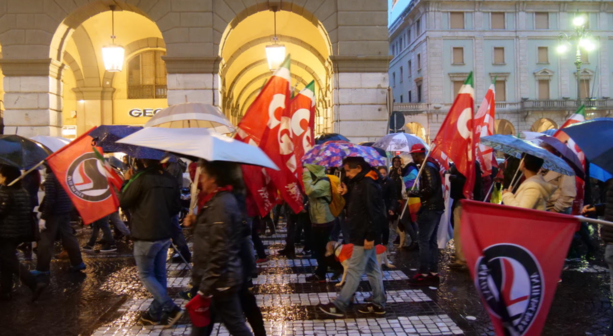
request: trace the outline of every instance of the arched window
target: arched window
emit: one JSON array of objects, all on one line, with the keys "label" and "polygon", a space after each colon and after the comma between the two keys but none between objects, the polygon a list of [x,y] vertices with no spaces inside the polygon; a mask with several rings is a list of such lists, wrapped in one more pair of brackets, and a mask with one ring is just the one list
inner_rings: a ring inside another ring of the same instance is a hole
[{"label": "arched window", "polygon": [[531,130],[531,131],[536,132],[544,132],[551,129],[557,129],[557,125],[555,122],[551,120],[546,118],[543,118],[538,120],[532,125]]},{"label": "arched window", "polygon": [[165,64],[162,58],[166,51],[152,51],[154,50],[141,53],[131,59],[128,65],[128,99],[144,99],[167,98],[167,74]]},{"label": "arched window", "polygon": [[507,120],[503,119],[498,119],[496,120],[495,121],[495,134],[510,135],[515,135],[515,129],[512,123]]},{"label": "arched window", "polygon": [[405,125],[405,126],[408,131],[409,134],[413,134],[417,136],[423,140],[426,141],[426,132],[424,127],[420,124],[416,122],[410,122]]}]

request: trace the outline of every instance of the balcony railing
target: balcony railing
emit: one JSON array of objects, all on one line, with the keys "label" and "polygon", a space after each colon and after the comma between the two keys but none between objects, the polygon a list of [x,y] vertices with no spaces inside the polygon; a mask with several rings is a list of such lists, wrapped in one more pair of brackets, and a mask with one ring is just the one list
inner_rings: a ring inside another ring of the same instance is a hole
[{"label": "balcony railing", "polygon": [[[520,102],[496,102],[496,110],[512,112],[520,110],[533,111],[545,111],[549,110],[554,111],[570,111],[578,109],[577,100],[528,100]],[[448,112],[452,104],[448,103],[444,104],[412,103],[394,103],[394,111],[419,113],[424,112],[434,112],[443,113]],[[586,99],[581,102],[588,108],[613,110],[613,99]],[[478,109],[481,104],[476,104],[475,108]]]},{"label": "balcony railing", "polygon": [[128,88],[128,99],[148,99],[163,98],[167,98],[167,85],[129,85]]}]

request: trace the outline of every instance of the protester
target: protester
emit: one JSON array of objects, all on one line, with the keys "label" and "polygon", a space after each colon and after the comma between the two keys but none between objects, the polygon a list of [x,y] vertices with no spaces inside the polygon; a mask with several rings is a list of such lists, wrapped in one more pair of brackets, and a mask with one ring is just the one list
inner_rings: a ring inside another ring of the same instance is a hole
[{"label": "protester", "polygon": [[[23,188],[28,192],[30,199],[30,206],[32,215],[34,220],[38,222],[38,219],[34,212],[34,210],[39,204],[38,192],[40,191],[41,181],[41,177],[40,172],[37,168],[31,172],[23,177],[22,182]],[[31,259],[32,255],[32,242],[24,242],[17,248],[24,252],[24,257],[27,259]],[[38,225],[34,229],[35,240],[40,240],[40,235]],[[66,259],[68,256],[66,252]]]},{"label": "protester", "polygon": [[387,167],[383,166],[378,168],[378,171],[381,177],[380,182],[382,188],[382,192],[387,220],[381,228],[381,244],[386,247],[383,258],[386,266],[392,268],[396,268],[389,260],[387,250],[389,242],[390,227],[395,219],[398,205],[397,190],[397,184],[392,179],[388,177],[388,171]]},{"label": "protester", "polygon": [[309,213],[312,226],[312,249],[318,265],[313,275],[306,278],[306,281],[317,282],[326,282],[326,276],[328,264],[325,254],[326,245],[330,238],[335,220],[335,216],[331,213],[329,205],[332,201],[331,183],[325,173],[325,167],[316,165],[306,164],[303,170],[303,180],[305,192],[308,198],[309,208]]},{"label": "protester", "polygon": [[373,293],[372,302],[357,310],[361,313],[368,314],[373,313],[380,315],[385,314],[386,295],[383,285],[381,268],[377,261],[375,245],[380,241],[380,228],[382,224],[387,222],[384,210],[383,198],[381,187],[378,182],[378,174],[362,158],[354,157],[348,157],[343,162],[346,175],[350,182],[349,187],[341,187],[341,194],[344,194],[347,200],[347,214],[350,225],[350,242],[353,246],[353,252],[349,261],[345,285],[337,297],[332,303],[318,305],[319,309],[326,314],[342,318],[353,300],[353,296],[358,288],[362,274],[366,273]]},{"label": "protester", "polygon": [[260,232],[265,229],[262,217],[258,215],[253,217],[251,222],[252,224],[251,233],[251,237],[257,254],[257,258],[256,263],[262,263],[269,262],[265,250],[266,250],[260,237]]},{"label": "protester", "polygon": [[438,267],[438,260],[439,254],[437,240],[438,225],[445,208],[442,187],[439,165],[430,157],[426,162],[426,148],[421,144],[416,144],[412,146],[410,153],[415,163],[419,165],[424,165],[419,180],[419,187],[408,192],[409,196],[420,197],[421,201],[421,206],[417,218],[419,246],[420,266],[418,272],[408,283],[415,285],[427,285],[439,282]]},{"label": "protester", "polygon": [[109,253],[117,251],[116,243],[109,225],[110,216],[104,216],[104,217],[92,223],[92,232],[88,243],[81,248],[87,252],[93,252],[95,247],[98,235],[101,229],[103,233],[104,245],[100,250],[101,253]]},{"label": "protester", "polygon": [[[243,311],[246,307],[241,305],[240,295],[246,294],[243,287],[245,278],[241,252],[247,241],[248,226],[246,223],[244,213],[234,193],[243,193],[240,171],[237,164],[228,162],[216,161],[211,162],[201,161],[200,185],[204,194],[203,205],[198,214],[194,232],[194,267],[191,281],[198,286],[198,294],[211,299],[212,312],[221,319],[231,335],[253,335],[246,325]],[[192,327],[192,336],[210,335],[213,327],[212,321],[207,327]],[[257,328],[262,335],[263,323]],[[192,221],[193,217],[188,217],[188,223]]]},{"label": "protester", "polygon": [[179,186],[171,175],[163,170],[159,161],[141,159],[139,162],[143,169],[133,178],[130,173],[125,176],[131,180],[125,185],[119,198],[121,207],[131,212],[131,236],[134,242],[134,254],[139,276],[145,287],[152,295],[154,299],[148,311],[143,314],[140,319],[141,323],[147,325],[163,324],[169,326],[173,325],[182,315],[182,311],[172,300],[167,293],[166,264],[167,252],[171,243],[172,231],[172,219],[180,211],[179,192]]},{"label": "protester", "polygon": [[538,174],[543,164],[544,160],[528,154],[524,154],[523,160],[518,167],[526,179],[521,184],[514,194],[507,189],[503,190],[502,195],[502,202],[506,205],[529,209],[546,210],[546,206],[547,202],[556,189],[556,187],[546,182],[542,175]]},{"label": "protester", "polygon": [[70,218],[73,205],[70,199],[51,170],[47,167],[47,172],[43,186],[45,195],[39,210],[45,228],[40,232],[40,240],[37,247],[37,269],[31,272],[35,275],[49,274],[51,258],[53,254],[55,240],[59,233],[61,238],[63,247],[67,252],[71,263],[70,271],[81,271],[86,269],[86,265],[83,262],[79,244],[73,232],[70,222]]},{"label": "protester", "polygon": [[[466,177],[460,173],[454,164],[449,170],[450,178],[450,197],[454,200],[452,209],[454,228],[453,235],[455,251],[455,261],[449,265],[452,270],[464,271],[468,270],[462,249],[461,239],[460,239],[462,207],[460,201],[465,198],[463,191],[464,186],[466,181]],[[473,190],[473,199],[475,200],[482,201],[484,197],[483,192],[481,176],[482,172],[481,167],[478,161],[475,161],[475,174],[476,178]]]},{"label": "protester", "polygon": [[308,197],[305,195],[303,195],[303,202],[305,205],[303,209],[296,215],[290,208],[287,212],[287,230],[286,243],[285,247],[277,252],[280,256],[285,256],[290,259],[296,259],[295,247],[296,241],[299,236],[296,229],[301,228],[306,226],[310,220],[308,209]]},{"label": "protester", "polygon": [[41,294],[46,286],[44,282],[38,281],[25,265],[19,263],[17,256],[17,247],[20,243],[33,241],[35,223],[32,214],[30,197],[27,192],[22,186],[21,181],[17,181],[11,187],[7,186],[21,175],[18,168],[4,165],[0,165],[0,300],[10,300],[12,296],[13,282],[13,275],[18,276],[21,281],[33,291],[32,301],[36,300]]},{"label": "protester", "polygon": [[[551,196],[547,202],[546,207],[547,211],[561,213],[570,214],[575,197],[577,193],[576,189],[575,176],[570,176],[549,170],[542,170],[543,179],[548,183],[558,188]],[[551,146],[545,143],[541,143],[541,146],[556,156],[560,156],[560,153]]]},{"label": "protester", "polygon": [[389,177],[394,181],[396,188],[396,200],[402,200],[403,181],[403,177],[405,174],[406,169],[402,167],[402,158],[399,156],[395,156],[392,160],[392,166],[389,172]]},{"label": "protester", "polygon": [[[191,253],[179,222],[179,214],[178,214],[172,218],[172,242],[178,251],[174,251],[180,254],[180,257],[173,260],[174,261],[184,261],[188,263],[191,262]],[[175,162],[167,162],[165,169],[175,180],[178,185],[179,190],[183,187],[183,174],[186,170],[186,164],[182,160],[178,160]]]}]

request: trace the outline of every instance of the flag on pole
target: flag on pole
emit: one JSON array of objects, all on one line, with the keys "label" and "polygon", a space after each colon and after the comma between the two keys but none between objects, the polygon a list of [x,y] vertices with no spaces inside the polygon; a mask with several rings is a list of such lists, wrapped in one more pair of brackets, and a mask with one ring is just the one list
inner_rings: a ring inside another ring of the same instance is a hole
[{"label": "flag on pole", "polygon": [[447,171],[449,168],[448,160],[453,161],[458,171],[466,177],[466,181],[463,192],[466,198],[471,199],[475,180],[475,138],[474,115],[474,100],[473,73],[471,72],[461,88],[442,125],[432,144],[433,146],[431,156],[436,159],[438,159]]},{"label": "flag on pole", "polygon": [[579,221],[574,217],[555,213],[466,200],[462,200],[461,236],[463,249],[475,286],[487,310],[497,335],[530,336],[540,335],[557,288],[564,261],[574,233],[579,228]]},{"label": "flag on pole", "polygon": [[298,164],[294,166],[294,173],[302,186],[302,172],[299,165],[305,153],[309,151],[314,145],[315,110],[316,103],[315,96],[315,88],[314,81],[311,81],[299,94],[291,99],[289,113],[290,111],[292,140],[294,147],[294,157]]},{"label": "flag on pole", "polygon": [[45,160],[77,209],[85,224],[89,224],[116,211],[119,206],[119,202],[114,190],[110,186],[107,172],[97,155],[102,153],[102,148],[95,148],[92,144],[93,139],[89,134],[95,127],[51,155]]},{"label": "flag on pole", "polygon": [[112,167],[108,161],[104,157],[102,153],[94,146],[93,150],[97,158],[102,164],[106,172],[107,179],[117,190],[121,190],[124,180]]},{"label": "flag on pole", "polygon": [[[581,105],[577,111],[566,121],[554,135],[558,139],[566,144],[578,157],[585,170],[586,168],[586,159],[584,154],[579,147],[563,130],[564,128],[576,123],[582,122],[586,120],[585,110],[585,106]],[[585,194],[585,181],[575,176],[576,184],[576,189],[577,191],[575,199],[573,201],[572,214],[577,215],[581,214],[583,206]]]},{"label": "flag on pole", "polygon": [[492,167],[497,167],[497,163],[492,148],[484,145],[480,144],[480,137],[494,135],[495,131],[495,84],[492,83],[483,100],[480,107],[475,116],[476,131],[475,142],[479,145],[477,149],[477,158],[481,164],[482,176],[490,176],[492,173]]}]

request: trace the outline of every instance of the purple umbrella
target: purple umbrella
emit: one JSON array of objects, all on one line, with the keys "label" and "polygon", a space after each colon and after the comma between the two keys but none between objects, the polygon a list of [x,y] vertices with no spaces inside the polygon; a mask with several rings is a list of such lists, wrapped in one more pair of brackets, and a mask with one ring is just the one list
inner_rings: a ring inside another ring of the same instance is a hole
[{"label": "purple umbrella", "polygon": [[583,180],[585,180],[585,173],[583,168],[581,162],[578,157],[567,145],[556,138],[549,136],[545,135],[537,138],[546,144],[550,146],[560,153],[561,156],[568,164],[573,170],[577,176]]},{"label": "purple umbrella", "polygon": [[344,158],[349,157],[362,157],[369,165],[374,167],[386,165],[385,158],[378,153],[374,148],[362,146],[343,141],[329,141],[322,144],[317,145],[307,152],[302,159],[302,164],[313,164],[323,166],[328,168],[335,167],[341,167]]}]

